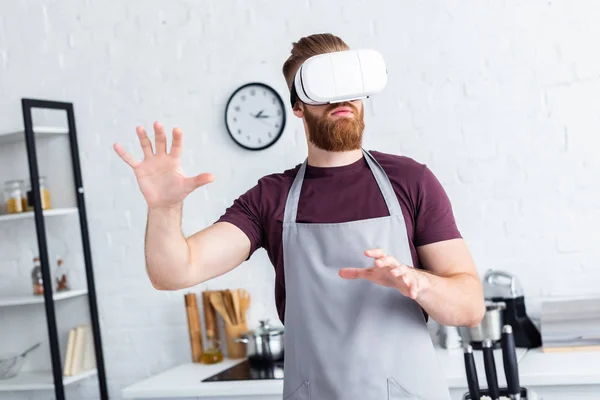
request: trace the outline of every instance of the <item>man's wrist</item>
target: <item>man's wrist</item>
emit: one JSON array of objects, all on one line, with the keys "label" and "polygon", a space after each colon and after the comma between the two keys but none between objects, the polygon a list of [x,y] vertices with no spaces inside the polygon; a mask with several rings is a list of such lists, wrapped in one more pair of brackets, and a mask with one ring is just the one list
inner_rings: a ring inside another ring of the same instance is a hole
[{"label": "man's wrist", "polygon": [[432,287],[431,275],[423,271],[415,269],[410,272],[414,273],[416,282],[417,290],[417,295],[415,299],[418,303],[420,301],[431,291]]}]

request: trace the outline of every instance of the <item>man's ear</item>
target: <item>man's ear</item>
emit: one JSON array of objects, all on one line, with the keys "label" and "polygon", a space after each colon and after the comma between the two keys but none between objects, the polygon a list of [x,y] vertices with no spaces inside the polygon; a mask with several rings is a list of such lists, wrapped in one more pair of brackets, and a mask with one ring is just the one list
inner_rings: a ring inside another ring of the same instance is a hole
[{"label": "man's ear", "polygon": [[300,118],[303,118],[304,116],[304,112],[303,105],[301,102],[297,101],[294,106],[293,109],[293,113],[296,117]]}]

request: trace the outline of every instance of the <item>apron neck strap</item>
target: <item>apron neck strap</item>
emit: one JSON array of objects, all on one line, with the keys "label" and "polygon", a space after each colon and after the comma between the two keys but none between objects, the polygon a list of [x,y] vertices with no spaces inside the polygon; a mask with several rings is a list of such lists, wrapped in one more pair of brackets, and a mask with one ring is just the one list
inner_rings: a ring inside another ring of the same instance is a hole
[{"label": "apron neck strap", "polygon": [[[383,169],[373,156],[367,150],[362,149],[363,154],[377,183],[386,203],[388,210],[390,216],[402,216],[401,208],[396,195],[389,179],[387,175]],[[286,202],[284,216],[284,223],[296,222],[300,194],[307,164],[307,157],[299,169],[290,190]]]}]

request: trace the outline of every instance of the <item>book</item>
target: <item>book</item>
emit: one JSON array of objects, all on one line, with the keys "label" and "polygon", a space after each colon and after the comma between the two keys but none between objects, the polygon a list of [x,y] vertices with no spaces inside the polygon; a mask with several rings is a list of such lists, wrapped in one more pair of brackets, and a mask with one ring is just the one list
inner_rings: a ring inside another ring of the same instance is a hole
[{"label": "book", "polygon": [[82,324],[72,328],[69,332],[68,336],[68,340],[63,371],[63,376],[73,376],[96,368],[96,363],[93,339],[93,334],[89,324]]}]

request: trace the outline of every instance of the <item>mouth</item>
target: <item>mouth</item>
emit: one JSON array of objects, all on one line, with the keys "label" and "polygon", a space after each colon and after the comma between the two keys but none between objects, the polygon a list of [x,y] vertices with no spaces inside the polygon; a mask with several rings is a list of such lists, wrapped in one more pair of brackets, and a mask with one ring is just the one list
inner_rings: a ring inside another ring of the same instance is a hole
[{"label": "mouth", "polygon": [[335,116],[348,116],[353,115],[353,112],[351,108],[349,107],[344,107],[346,106],[342,107],[338,107],[333,110],[330,115]]}]

